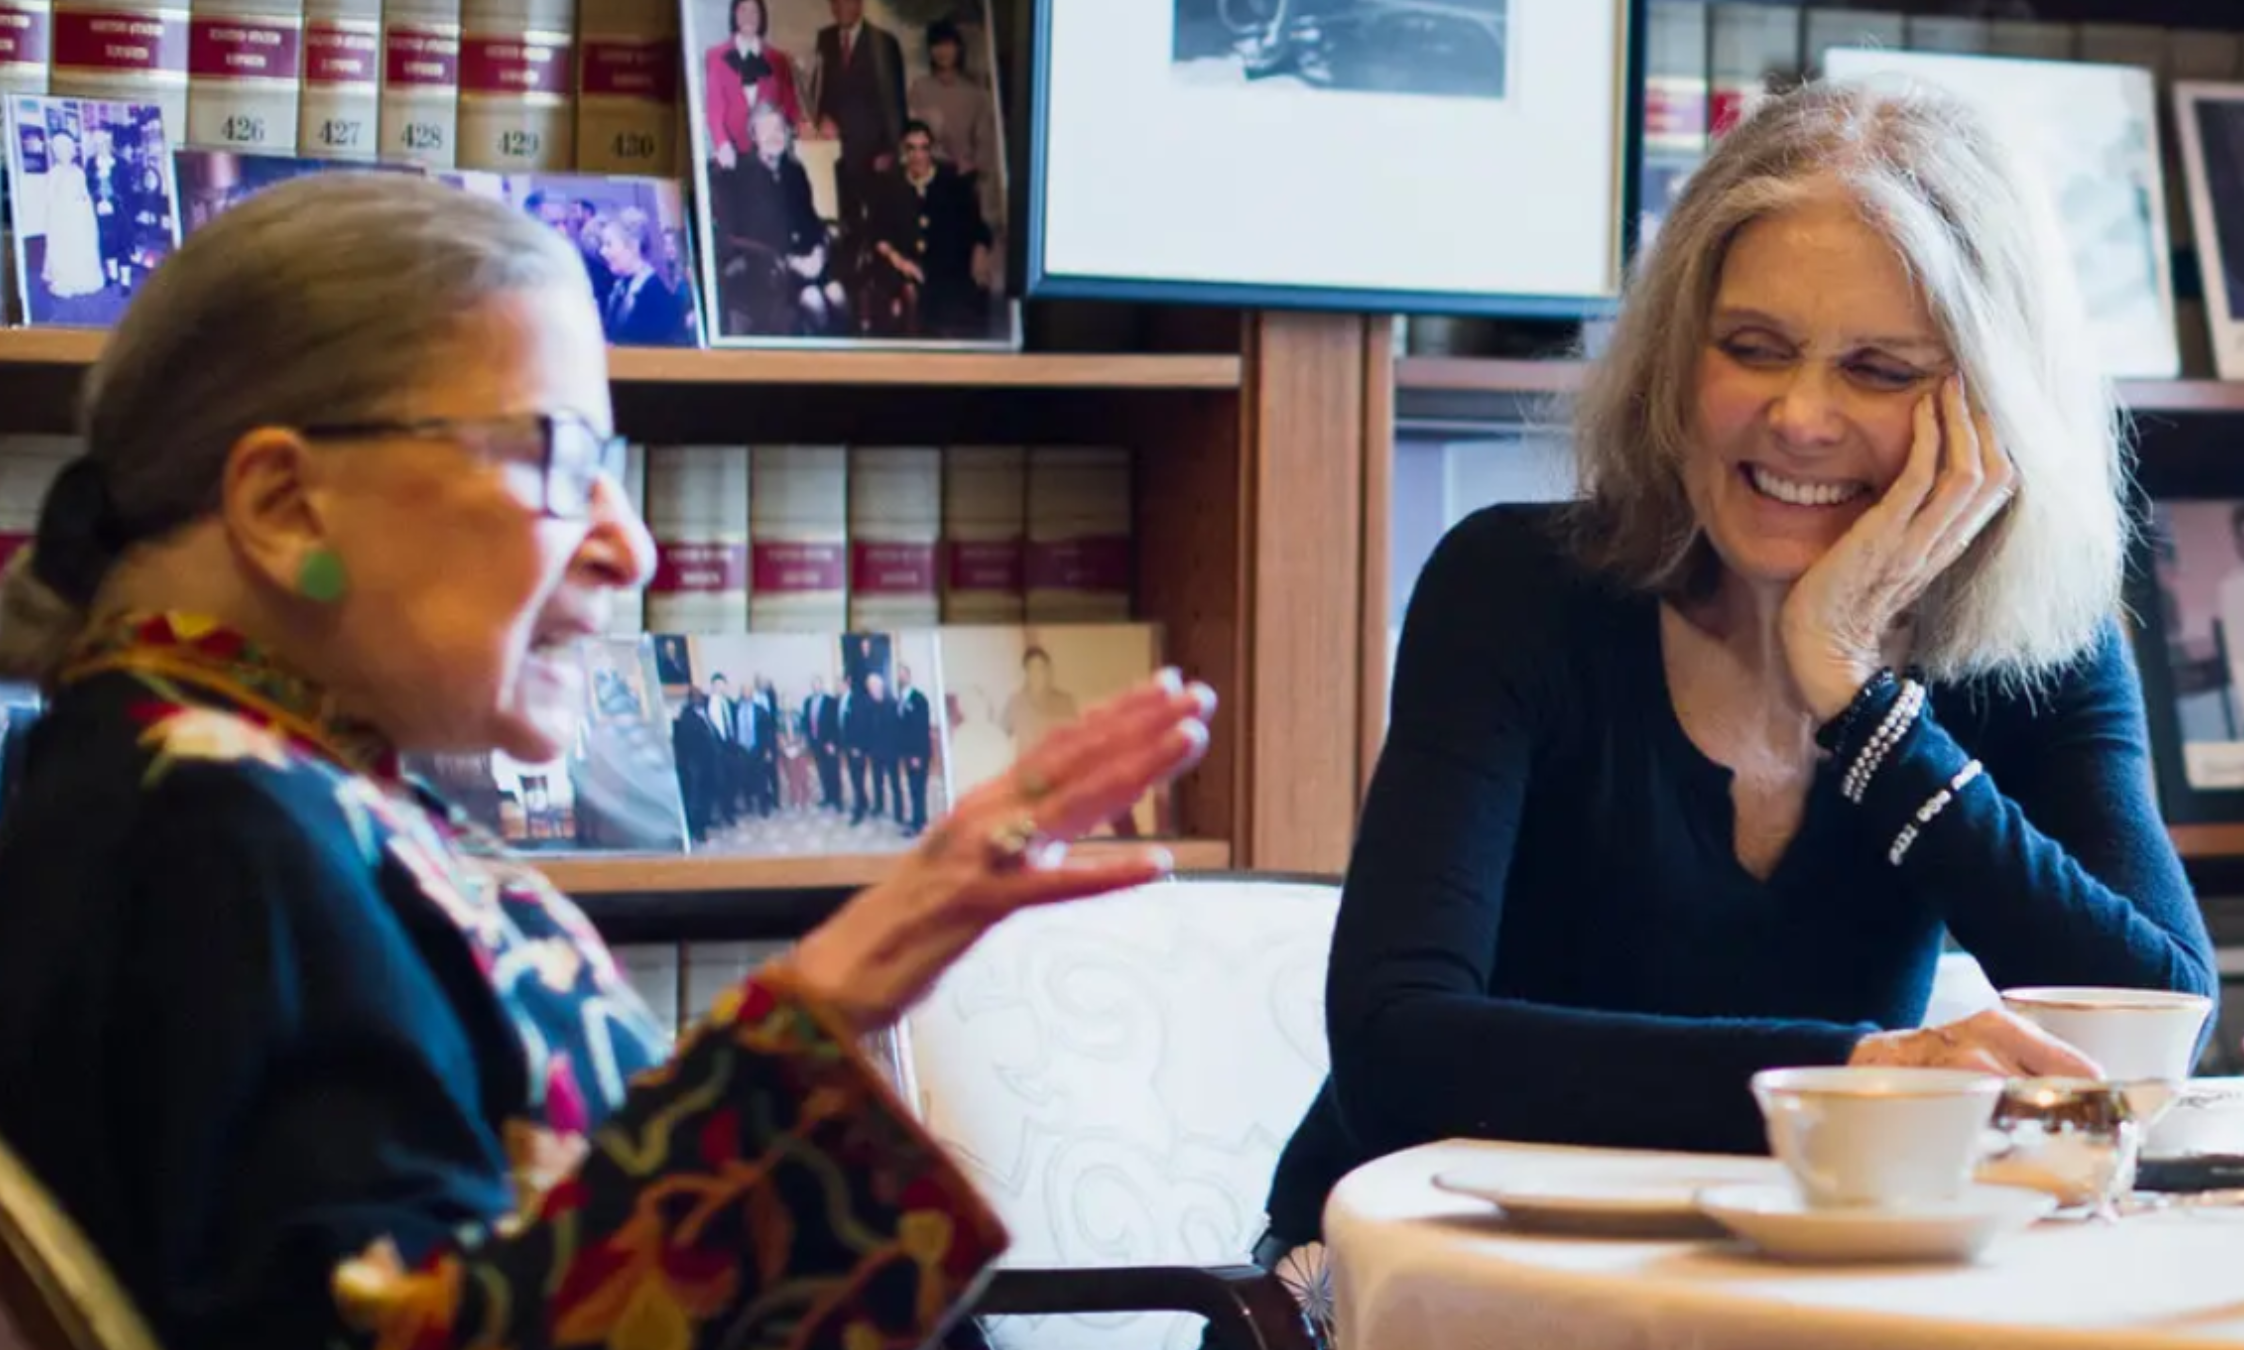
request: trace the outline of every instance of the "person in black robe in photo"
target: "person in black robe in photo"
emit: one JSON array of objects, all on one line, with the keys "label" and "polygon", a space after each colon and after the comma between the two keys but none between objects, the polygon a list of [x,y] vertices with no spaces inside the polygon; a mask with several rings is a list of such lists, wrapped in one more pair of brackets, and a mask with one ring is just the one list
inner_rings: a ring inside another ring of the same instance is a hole
[{"label": "person in black robe in photo", "polygon": [[818,214],[808,175],[793,150],[793,130],[777,105],[760,103],[749,116],[757,153],[739,162],[714,190],[727,206],[718,223],[725,238],[723,290],[727,306],[737,316],[728,331],[789,336],[816,336],[836,330],[846,310],[846,294],[833,273],[828,225]]},{"label": "person in black robe in photo", "polygon": [[897,752],[901,762],[906,797],[900,802],[897,814],[908,835],[917,836],[927,827],[927,791],[934,749],[932,708],[926,695],[913,684],[910,667],[900,665],[897,670]]},{"label": "person in black robe in photo", "polygon": [[692,689],[674,722],[672,732],[673,749],[690,836],[697,843],[706,841],[717,823],[723,776],[721,761],[723,752],[708,713],[709,696],[704,690]]},{"label": "person in black robe in photo", "polygon": [[898,709],[882,676],[876,674],[866,677],[861,742],[864,748],[871,786],[870,817],[886,815],[901,824],[904,818],[900,767]]},{"label": "person in black robe in photo", "polygon": [[843,809],[841,785],[842,740],[839,698],[828,690],[823,677],[813,676],[811,694],[805,700],[802,711],[805,740],[813,756],[820,785],[820,808],[838,811]]},{"label": "person in black robe in photo", "polygon": [[990,297],[980,279],[989,274],[990,229],[983,217],[974,184],[934,158],[932,131],[915,119],[906,124],[898,167],[879,179],[867,223],[870,244],[865,258],[864,326],[868,333],[886,336],[976,336],[990,327]]}]

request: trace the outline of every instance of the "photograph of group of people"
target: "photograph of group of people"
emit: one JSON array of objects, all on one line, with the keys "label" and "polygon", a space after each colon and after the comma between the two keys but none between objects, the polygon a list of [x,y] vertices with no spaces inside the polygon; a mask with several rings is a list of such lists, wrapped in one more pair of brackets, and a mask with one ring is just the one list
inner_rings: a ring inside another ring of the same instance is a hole
[{"label": "photograph of group of people", "polygon": [[548,224],[578,249],[600,309],[609,343],[620,346],[699,346],[700,328],[692,279],[690,233],[679,186],[674,180],[580,175],[450,172],[438,176],[465,190],[516,206]]},{"label": "photograph of group of people", "polygon": [[901,852],[948,809],[951,793],[937,649],[932,632],[842,634],[768,633],[715,636],[656,635],[654,657],[670,718],[673,751],[689,834],[695,850],[776,857]]},{"label": "photograph of group of people", "polygon": [[813,340],[1013,344],[1016,310],[1003,296],[1002,252],[1006,191],[987,0],[687,0],[683,14],[705,258],[703,269],[712,344]]},{"label": "photograph of group of people", "polygon": [[21,313],[29,323],[100,327],[115,323],[144,277],[171,253],[179,233],[172,156],[160,106],[16,95],[7,100],[7,172]]}]

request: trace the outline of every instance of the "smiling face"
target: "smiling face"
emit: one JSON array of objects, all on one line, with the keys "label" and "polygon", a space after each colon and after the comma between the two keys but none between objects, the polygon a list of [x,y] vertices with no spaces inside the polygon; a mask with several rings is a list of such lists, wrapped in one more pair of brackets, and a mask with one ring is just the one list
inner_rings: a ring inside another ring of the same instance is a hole
[{"label": "smiling face", "polygon": [[1727,254],[1696,373],[1696,411],[1685,479],[1693,508],[1713,548],[1732,573],[1747,581],[1787,585],[1814,564],[1900,475],[1910,452],[1915,405],[1953,364],[1929,309],[1893,247],[1862,219],[1852,202],[1835,190],[1798,207],[1757,220],[1740,231]]},{"label": "smiling face", "polygon": [[[326,666],[347,673],[349,702],[405,749],[478,751],[495,747],[533,763],[559,754],[575,735],[585,696],[574,644],[603,630],[616,590],[641,585],[652,570],[652,543],[615,482],[600,480],[588,519],[554,519],[543,515],[542,451],[533,435],[522,445],[479,448],[437,437],[336,445],[320,452],[311,506],[349,577],[348,591],[328,615]],[[609,422],[604,343],[596,314],[582,296],[555,290],[500,299],[464,319],[456,341],[478,358],[436,362],[440,375],[409,395],[406,412],[412,418],[475,419],[569,410],[604,428]]]}]

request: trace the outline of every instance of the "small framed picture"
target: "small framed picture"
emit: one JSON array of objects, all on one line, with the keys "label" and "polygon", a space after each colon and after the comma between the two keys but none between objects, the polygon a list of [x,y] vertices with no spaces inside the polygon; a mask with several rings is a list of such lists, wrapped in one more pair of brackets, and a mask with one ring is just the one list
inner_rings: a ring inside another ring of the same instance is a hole
[{"label": "small framed picture", "polygon": [[2149,504],[2149,525],[2129,573],[2129,602],[2162,810],[2172,823],[2244,822],[2244,495],[2232,498],[2158,498]]},{"label": "small framed picture", "polygon": [[2244,83],[2178,82],[2173,90],[2193,227],[2200,258],[2217,375],[2224,381],[2244,381]]},{"label": "small framed picture", "polygon": [[140,283],[178,246],[179,224],[171,143],[160,106],[17,94],[7,99],[7,165],[14,222],[15,271],[23,316],[28,324],[105,328],[117,322]]},{"label": "small framed picture", "polygon": [[1026,294],[1043,297],[1572,318],[1608,311],[1618,297],[1633,229],[1641,102],[1644,0],[1036,0],[1026,222]]},{"label": "small framed picture", "polygon": [[1834,80],[1937,87],[1972,104],[2046,188],[2074,259],[2076,284],[2106,375],[2114,379],[2173,379],[2181,373],[2155,75],[2137,66],[1840,46],[1824,53],[1825,74]]},{"label": "small framed picture", "polygon": [[456,170],[437,173],[439,179],[467,191],[519,207],[554,228],[578,250],[600,310],[607,339],[614,346],[695,347],[701,345],[701,325],[694,284],[690,235],[679,183],[667,179],[560,174],[509,174]]},{"label": "small framed picture", "polygon": [[988,0],[683,0],[682,23],[709,340],[715,346],[843,346],[1012,348],[1019,343],[1018,306],[1006,295],[1007,180],[995,75],[995,46]]}]

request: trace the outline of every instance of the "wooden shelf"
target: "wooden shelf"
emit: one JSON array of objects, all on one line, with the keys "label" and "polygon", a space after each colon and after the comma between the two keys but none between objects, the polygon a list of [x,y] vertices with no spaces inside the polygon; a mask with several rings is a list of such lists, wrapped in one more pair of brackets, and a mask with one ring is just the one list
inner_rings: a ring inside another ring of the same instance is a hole
[{"label": "wooden shelf", "polygon": [[[540,869],[560,889],[573,896],[679,895],[856,889],[879,881],[895,862],[895,855],[833,856],[794,858],[650,855],[556,857],[539,863]],[[1181,871],[1221,870],[1231,865],[1231,846],[1222,840],[1163,840]],[[1095,843],[1079,846],[1079,854],[1115,846]]]},{"label": "wooden shelf", "polygon": [[[743,349],[714,350],[611,348],[611,378],[615,383],[633,385],[792,385],[796,386],[1126,390],[1238,390],[1244,364],[1237,354],[1123,354]],[[84,367],[98,358],[106,335],[98,330],[47,328],[0,328],[0,365]]]},{"label": "wooden shelf", "polygon": [[[1571,360],[1520,360],[1461,357],[1406,357],[1396,362],[1396,387],[1402,393],[1517,395],[1573,393],[1581,388],[1587,373],[1587,363]],[[2134,413],[2244,413],[2244,382],[2190,381],[2125,381],[2118,386],[2123,402]]]},{"label": "wooden shelf", "polygon": [[2222,858],[2244,858],[2244,824],[2178,824],[2169,826],[2169,833],[2178,852],[2185,858],[2203,859]]}]

